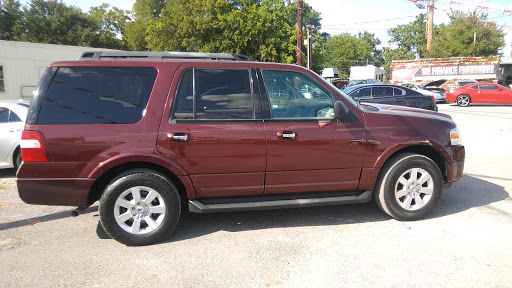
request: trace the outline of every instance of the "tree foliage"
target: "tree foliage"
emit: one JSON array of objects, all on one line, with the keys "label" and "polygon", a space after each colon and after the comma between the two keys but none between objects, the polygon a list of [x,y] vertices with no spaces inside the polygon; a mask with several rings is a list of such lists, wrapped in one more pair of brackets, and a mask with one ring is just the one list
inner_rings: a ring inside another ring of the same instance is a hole
[{"label": "tree foliage", "polygon": [[487,56],[499,54],[500,50],[505,44],[504,37],[504,33],[501,29],[497,27],[495,23],[486,21],[488,15],[476,12],[464,13],[456,11],[452,11],[450,15],[450,23],[447,25],[440,25],[435,31],[435,36],[433,41],[431,57],[452,57],[457,56],[461,57],[476,56]]},{"label": "tree foliage", "polygon": [[22,14],[21,13],[21,6],[18,0],[10,0],[2,1],[0,0],[0,40],[14,40]]},{"label": "tree foliage", "polygon": [[340,77],[348,77],[350,71],[350,67],[353,66],[372,64],[379,67],[383,64],[382,52],[378,47],[382,42],[373,34],[365,31],[356,35],[352,35],[347,33],[343,33],[336,36],[330,37],[326,40],[324,56],[325,62],[323,67],[334,67],[338,68]]},{"label": "tree foliage", "polygon": [[266,0],[261,1],[253,0],[230,1],[226,0],[169,0],[161,17],[148,22],[147,35],[146,39],[150,50],[190,51],[213,52],[240,53],[261,61],[269,61],[289,63],[293,62],[294,45],[290,42],[290,37],[295,31],[288,19],[289,14],[284,3]]},{"label": "tree foliage", "polygon": [[53,0],[33,0],[23,7],[16,0],[7,0],[1,4],[0,39],[41,43],[85,46],[122,49],[124,45],[121,38],[127,18],[124,12],[114,7],[110,9],[107,3],[100,6],[91,8],[90,13],[84,13],[78,7],[68,6],[61,1]]}]

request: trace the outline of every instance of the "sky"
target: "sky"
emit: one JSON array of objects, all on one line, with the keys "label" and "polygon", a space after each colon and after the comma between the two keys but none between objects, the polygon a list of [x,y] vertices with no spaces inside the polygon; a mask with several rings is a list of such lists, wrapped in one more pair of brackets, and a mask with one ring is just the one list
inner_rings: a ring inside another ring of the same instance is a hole
[{"label": "sky", "polygon": [[[360,31],[368,31],[381,40],[383,46],[388,46],[388,39],[387,30],[401,24],[406,24],[412,22],[416,16],[422,13],[426,13],[426,9],[420,9],[412,2],[429,2],[424,0],[361,0],[357,1],[351,0],[303,0],[321,14],[322,20],[322,31],[334,35],[347,32],[355,35]],[[449,23],[447,13],[452,9],[471,11],[478,7],[482,10],[487,11],[489,15],[488,20],[494,22],[499,26],[504,24],[505,39],[506,43],[504,51],[504,56],[512,59],[512,0],[435,0],[434,24]],[[73,5],[86,12],[93,6],[98,6],[104,3],[126,10],[131,10],[135,0],[63,0],[68,5]],[[511,12],[503,14],[507,9]]]}]

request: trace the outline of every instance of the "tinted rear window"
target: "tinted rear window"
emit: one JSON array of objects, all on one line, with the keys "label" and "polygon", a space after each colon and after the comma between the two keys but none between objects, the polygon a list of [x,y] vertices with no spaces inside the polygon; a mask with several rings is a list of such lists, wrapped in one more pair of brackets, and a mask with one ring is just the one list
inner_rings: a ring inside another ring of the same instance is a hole
[{"label": "tinted rear window", "polygon": [[174,119],[253,119],[253,108],[252,91],[251,87],[249,70],[245,69],[188,69],[182,74],[178,90],[176,96],[174,115]]},{"label": "tinted rear window", "polygon": [[142,118],[158,72],[154,68],[140,67],[61,67],[55,74],[42,103],[38,118],[37,124],[129,124],[138,122]]}]

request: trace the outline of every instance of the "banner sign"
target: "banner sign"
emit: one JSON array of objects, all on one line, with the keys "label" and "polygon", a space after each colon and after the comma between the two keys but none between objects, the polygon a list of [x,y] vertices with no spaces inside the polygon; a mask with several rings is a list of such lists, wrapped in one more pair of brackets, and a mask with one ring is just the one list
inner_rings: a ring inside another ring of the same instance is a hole
[{"label": "banner sign", "polygon": [[390,69],[392,74],[391,81],[433,81],[441,79],[487,79],[496,78],[500,61],[500,56],[480,57],[464,57],[442,58],[407,60],[392,61]]}]

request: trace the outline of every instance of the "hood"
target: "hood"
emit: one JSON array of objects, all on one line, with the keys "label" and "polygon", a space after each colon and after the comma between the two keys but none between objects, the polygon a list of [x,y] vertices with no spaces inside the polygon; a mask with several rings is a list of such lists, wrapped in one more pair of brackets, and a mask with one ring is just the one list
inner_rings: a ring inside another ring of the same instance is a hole
[{"label": "hood", "polygon": [[361,103],[361,105],[369,106],[371,107],[363,108],[366,112],[375,113],[388,114],[413,117],[430,118],[448,121],[452,121],[452,119],[449,115],[430,110],[423,109],[404,106],[390,105],[381,104],[373,103]]},{"label": "hood", "polygon": [[427,83],[422,86],[422,87],[427,88],[437,88],[441,85],[445,83],[448,80],[444,79],[440,79],[442,80],[438,80]]}]

